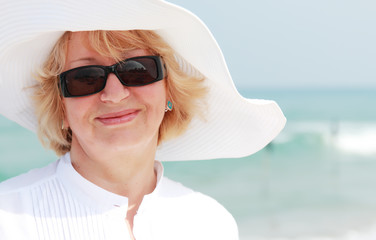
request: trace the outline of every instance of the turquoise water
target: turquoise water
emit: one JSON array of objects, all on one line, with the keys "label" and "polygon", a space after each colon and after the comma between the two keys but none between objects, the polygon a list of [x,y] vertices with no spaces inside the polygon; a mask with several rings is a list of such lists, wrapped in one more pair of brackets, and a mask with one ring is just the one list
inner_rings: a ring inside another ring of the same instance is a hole
[{"label": "turquoise water", "polygon": [[[376,239],[376,193],[374,189],[376,185],[376,112],[374,108],[376,101],[376,90],[277,90],[273,91],[241,90],[242,95],[251,98],[275,99],[280,105],[288,120],[286,127],[280,135],[265,149],[249,157],[238,159],[225,159],[187,162],[165,163],[166,175],[172,179],[179,181],[192,188],[212,196],[225,206],[234,216],[238,223],[241,239]],[[33,167],[43,166],[56,159],[53,153],[43,149],[34,134],[0,117],[0,180],[22,173]]]}]

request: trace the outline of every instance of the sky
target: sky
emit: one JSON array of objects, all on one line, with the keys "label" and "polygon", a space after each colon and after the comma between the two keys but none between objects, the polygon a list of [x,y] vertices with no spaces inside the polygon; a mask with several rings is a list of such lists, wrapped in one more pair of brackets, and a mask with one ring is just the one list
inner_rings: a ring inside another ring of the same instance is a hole
[{"label": "sky", "polygon": [[372,0],[233,0],[229,1],[207,0],[167,0],[188,9],[204,20],[221,47],[236,86],[244,88],[263,89],[298,88],[325,88],[336,89],[347,88],[376,89],[376,1]]}]

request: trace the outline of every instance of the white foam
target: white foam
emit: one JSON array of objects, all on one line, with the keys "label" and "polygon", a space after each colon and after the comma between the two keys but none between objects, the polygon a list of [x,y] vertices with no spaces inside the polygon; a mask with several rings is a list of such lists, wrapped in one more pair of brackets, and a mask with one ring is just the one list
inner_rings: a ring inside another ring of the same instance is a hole
[{"label": "white foam", "polygon": [[335,144],[336,147],[342,151],[354,154],[363,155],[376,155],[376,130],[372,129],[374,130],[365,131],[353,132],[346,132],[340,135],[338,139]]},{"label": "white foam", "polygon": [[276,140],[275,143],[285,143],[291,141],[298,134],[313,134],[321,136],[323,143],[334,147],[341,152],[349,154],[364,156],[371,156],[375,155],[375,161],[376,159],[376,122],[331,122],[319,121],[317,122],[289,122],[286,128]]}]

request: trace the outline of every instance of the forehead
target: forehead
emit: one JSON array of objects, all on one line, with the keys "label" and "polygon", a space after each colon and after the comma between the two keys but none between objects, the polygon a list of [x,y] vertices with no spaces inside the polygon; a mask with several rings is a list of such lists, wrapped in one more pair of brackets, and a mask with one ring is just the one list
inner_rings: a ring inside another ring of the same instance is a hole
[{"label": "forehead", "polygon": [[[116,51],[115,49],[120,47],[118,46],[109,46],[104,40],[104,39],[98,37],[98,39],[92,36],[91,37],[89,32],[72,32],[69,36],[67,43],[67,53],[68,57],[72,55],[79,55],[96,54],[109,57],[109,56],[113,55]],[[99,48],[98,46],[103,46],[101,47]],[[108,46],[106,47],[102,47],[104,46]]]},{"label": "forehead", "polygon": [[71,33],[68,39],[69,48],[74,49],[78,48],[83,47],[87,50],[95,52],[102,56],[110,58],[117,60],[124,60],[124,54],[130,51],[137,49],[143,49],[153,54],[158,54],[159,51],[157,49],[159,45],[158,41],[155,42],[156,36],[153,32],[144,30],[115,31],[94,31],[72,32]]},{"label": "forehead", "polygon": [[91,47],[88,41],[86,35],[81,32],[73,32],[75,33],[71,33],[69,37],[67,42],[66,57],[64,70],[65,70],[82,65],[85,65],[86,61],[88,63],[94,59],[103,58],[102,56]]},{"label": "forehead", "polygon": [[85,50],[89,50],[94,51],[90,45],[86,35],[81,32],[74,32],[70,34],[67,44],[68,56],[72,53],[74,53],[74,50],[76,50],[80,51],[80,49]]},{"label": "forehead", "polygon": [[69,35],[68,40],[68,44],[77,43],[84,44],[84,40],[87,39],[87,34],[86,34],[83,32],[71,32]]},{"label": "forehead", "polygon": [[84,65],[112,65],[114,62],[137,56],[148,55],[152,55],[154,52],[147,49],[139,48],[125,41],[113,41],[120,45],[114,45],[114,43],[108,42],[106,38],[100,38],[95,35],[90,37],[90,32],[72,32],[67,39],[66,59],[64,66],[64,71],[72,68],[77,67]]}]

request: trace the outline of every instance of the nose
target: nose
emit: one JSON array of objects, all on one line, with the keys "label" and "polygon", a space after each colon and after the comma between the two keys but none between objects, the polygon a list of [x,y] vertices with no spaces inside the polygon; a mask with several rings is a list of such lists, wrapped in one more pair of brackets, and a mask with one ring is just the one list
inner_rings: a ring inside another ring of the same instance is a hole
[{"label": "nose", "polygon": [[115,74],[111,73],[108,76],[105,88],[100,92],[101,96],[100,94],[101,101],[106,102],[118,103],[125,99],[129,96],[130,92],[129,93],[129,88],[122,85],[120,81],[116,76]]}]

